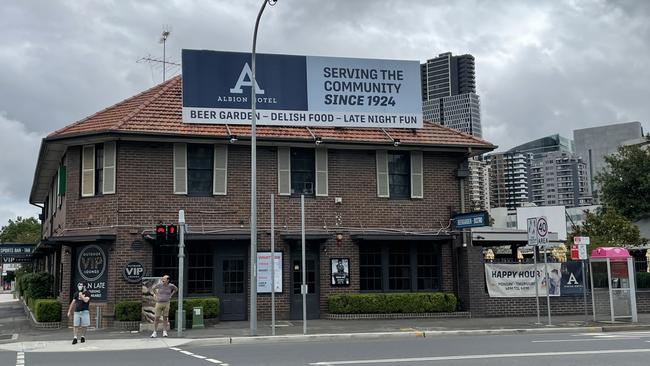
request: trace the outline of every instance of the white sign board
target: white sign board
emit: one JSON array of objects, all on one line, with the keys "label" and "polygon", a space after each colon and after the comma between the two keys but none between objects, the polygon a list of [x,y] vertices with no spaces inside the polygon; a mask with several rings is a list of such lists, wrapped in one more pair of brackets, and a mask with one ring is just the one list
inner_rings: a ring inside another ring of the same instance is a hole
[{"label": "white sign board", "polygon": [[538,243],[537,233],[536,226],[537,222],[537,218],[528,218],[527,221],[527,225],[528,245],[531,246],[536,246]]},{"label": "white sign board", "polygon": [[548,263],[549,279],[544,279],[544,263],[537,264],[536,269],[534,264],[497,264],[485,263],[485,269],[486,283],[490,297],[535,297],[535,283],[537,282],[539,296],[546,296],[546,289],[548,283],[550,296],[560,296],[561,280],[561,263]]},{"label": "white sign board", "polygon": [[584,260],[588,259],[587,252],[587,245],[578,245],[578,259],[580,260]]},{"label": "white sign board", "polygon": [[537,219],[536,227],[538,243],[541,244],[548,244],[548,234],[549,230],[547,218],[543,216]]},{"label": "white sign board", "polygon": [[590,238],[588,237],[587,237],[578,236],[574,237],[574,244],[577,245],[589,245],[590,243]]},{"label": "white sign board", "polygon": [[[271,293],[271,252],[257,252],[257,293]],[[275,268],[274,270],[275,280],[274,284],[276,293],[282,293],[282,252],[275,252]]]}]

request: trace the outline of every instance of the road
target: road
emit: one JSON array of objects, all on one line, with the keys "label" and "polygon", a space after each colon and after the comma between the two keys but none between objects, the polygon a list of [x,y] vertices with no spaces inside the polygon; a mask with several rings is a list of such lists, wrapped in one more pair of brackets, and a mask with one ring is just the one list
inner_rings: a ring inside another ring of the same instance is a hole
[{"label": "road", "polygon": [[87,366],[123,365],[148,366],[185,365],[189,366],[228,365],[277,365],[287,366],[298,365],[321,366],[350,365],[400,365],[409,366],[432,365],[454,365],[511,366],[524,364],[528,366],[546,366],[550,364],[603,366],[608,365],[622,366],[647,364],[647,360],[650,356],[650,332],[624,332],[618,333],[576,333],[462,336],[437,336],[425,338],[406,338],[354,340],[322,342],[264,343],[201,346],[188,344],[154,349],[136,349],[107,352],[98,347],[92,347],[92,339],[75,352],[23,352],[0,351],[0,365],[51,366],[68,366],[73,363]]}]

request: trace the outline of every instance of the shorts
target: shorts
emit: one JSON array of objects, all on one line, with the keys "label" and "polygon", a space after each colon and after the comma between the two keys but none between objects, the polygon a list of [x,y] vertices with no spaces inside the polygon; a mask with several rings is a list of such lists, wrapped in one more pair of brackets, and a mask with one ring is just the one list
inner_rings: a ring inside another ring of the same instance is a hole
[{"label": "shorts", "polygon": [[74,318],[73,322],[74,326],[88,327],[90,324],[90,318],[89,311],[87,310],[83,310],[85,311],[74,312]]},{"label": "shorts", "polygon": [[156,303],[154,311],[156,319],[160,318],[160,316],[167,317],[168,317],[170,308],[170,304],[171,303],[168,302],[164,303]]}]

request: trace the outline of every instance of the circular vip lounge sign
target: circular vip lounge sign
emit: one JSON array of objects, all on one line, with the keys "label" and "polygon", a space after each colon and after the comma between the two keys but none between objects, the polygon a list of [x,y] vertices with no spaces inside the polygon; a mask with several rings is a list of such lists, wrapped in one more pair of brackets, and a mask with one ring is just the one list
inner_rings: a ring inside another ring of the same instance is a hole
[{"label": "circular vip lounge sign", "polygon": [[136,283],[141,282],[145,272],[143,263],[138,262],[129,262],[124,268],[122,272],[123,277],[127,282],[132,283]]},{"label": "circular vip lounge sign", "polygon": [[107,262],[106,254],[102,248],[96,245],[88,245],[81,250],[78,256],[78,263],[79,273],[84,280],[90,282],[96,281],[100,279],[106,270]]}]

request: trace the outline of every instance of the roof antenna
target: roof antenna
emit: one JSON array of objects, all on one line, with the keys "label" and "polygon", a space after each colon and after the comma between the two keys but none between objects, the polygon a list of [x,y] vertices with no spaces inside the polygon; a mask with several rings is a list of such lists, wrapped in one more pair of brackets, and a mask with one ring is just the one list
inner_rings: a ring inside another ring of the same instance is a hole
[{"label": "roof antenna", "polygon": [[[161,34],[161,37],[158,42],[163,44],[163,59],[161,60],[150,56],[140,58],[137,63],[143,62],[147,62],[151,65],[156,64],[162,64],[163,68],[163,82],[166,81],[166,71],[167,65],[177,66],[179,67],[182,65],[179,63],[166,60],[166,41],[170,35],[172,27],[165,25]],[[153,74],[153,65],[152,68],[152,80],[154,79]]]},{"label": "roof antenna", "polygon": [[163,29],[159,43],[163,43],[163,62],[162,60],[163,66],[163,83],[166,79],[166,62],[167,64],[166,57],[166,41],[169,36],[171,32],[171,28],[167,25],[163,25]]}]

